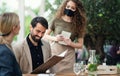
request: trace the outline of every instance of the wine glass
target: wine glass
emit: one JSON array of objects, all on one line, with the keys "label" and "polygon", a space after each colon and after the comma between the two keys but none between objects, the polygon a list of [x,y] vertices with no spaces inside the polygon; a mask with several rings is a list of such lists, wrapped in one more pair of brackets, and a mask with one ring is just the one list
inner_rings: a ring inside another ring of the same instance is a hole
[{"label": "wine glass", "polygon": [[80,75],[84,75],[86,73],[84,73],[86,69],[86,62],[85,61],[81,61],[80,64]]},{"label": "wine glass", "polygon": [[76,75],[77,76],[79,75],[80,71],[80,63],[76,63],[78,62],[74,63],[73,68],[73,70]]}]

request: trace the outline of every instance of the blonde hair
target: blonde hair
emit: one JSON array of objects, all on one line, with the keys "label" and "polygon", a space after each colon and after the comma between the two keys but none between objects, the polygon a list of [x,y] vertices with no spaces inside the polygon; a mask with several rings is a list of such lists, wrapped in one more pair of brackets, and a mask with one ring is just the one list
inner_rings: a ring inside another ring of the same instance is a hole
[{"label": "blonde hair", "polygon": [[10,13],[5,13],[0,16],[0,32],[2,36],[7,35],[9,35],[13,28],[13,26],[17,26],[19,23],[19,18],[17,14],[15,13],[8,12]]}]

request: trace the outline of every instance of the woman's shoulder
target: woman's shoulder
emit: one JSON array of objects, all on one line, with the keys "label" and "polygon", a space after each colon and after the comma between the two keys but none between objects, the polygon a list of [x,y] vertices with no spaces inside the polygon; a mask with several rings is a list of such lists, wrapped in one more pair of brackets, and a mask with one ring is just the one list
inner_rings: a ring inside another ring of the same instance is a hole
[{"label": "woman's shoulder", "polygon": [[6,54],[4,53],[8,54],[9,53],[10,55],[11,51],[6,45],[7,44],[0,44],[0,54]]},{"label": "woman's shoulder", "polygon": [[0,50],[3,50],[8,49],[5,44],[0,44]]},{"label": "woman's shoulder", "polygon": [[64,21],[60,18],[55,18],[54,17],[53,22],[60,21]]}]

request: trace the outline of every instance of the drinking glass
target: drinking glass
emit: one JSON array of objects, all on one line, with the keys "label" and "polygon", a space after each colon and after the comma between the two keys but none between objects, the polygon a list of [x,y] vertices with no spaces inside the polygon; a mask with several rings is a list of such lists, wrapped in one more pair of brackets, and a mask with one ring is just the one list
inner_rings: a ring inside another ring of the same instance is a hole
[{"label": "drinking glass", "polygon": [[119,75],[120,73],[120,62],[117,62],[117,66],[116,64],[117,68],[117,71]]},{"label": "drinking glass", "polygon": [[79,75],[80,71],[80,67],[81,67],[80,63],[74,63],[73,68],[73,70],[76,75],[77,76]]},{"label": "drinking glass", "polygon": [[81,76],[85,75],[86,66],[86,62],[85,61],[81,61],[80,64],[80,75],[83,75]]}]

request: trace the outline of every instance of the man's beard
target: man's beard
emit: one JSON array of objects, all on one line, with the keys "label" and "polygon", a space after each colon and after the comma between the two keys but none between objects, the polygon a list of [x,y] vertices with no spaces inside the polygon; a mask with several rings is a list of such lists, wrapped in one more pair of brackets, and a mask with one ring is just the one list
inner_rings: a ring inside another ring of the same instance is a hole
[{"label": "man's beard", "polygon": [[41,40],[41,36],[39,39],[35,38],[39,36],[35,35],[31,35],[31,37],[35,42],[39,42]]}]

